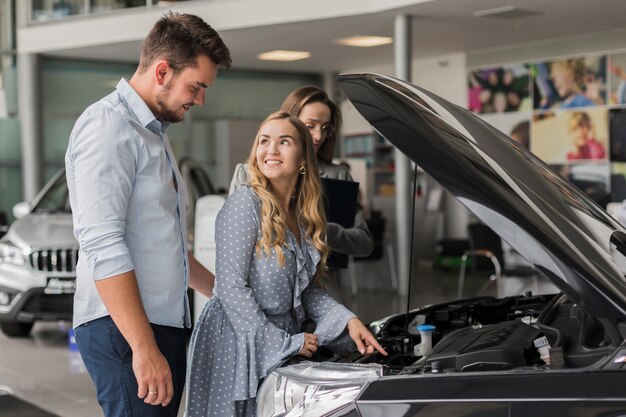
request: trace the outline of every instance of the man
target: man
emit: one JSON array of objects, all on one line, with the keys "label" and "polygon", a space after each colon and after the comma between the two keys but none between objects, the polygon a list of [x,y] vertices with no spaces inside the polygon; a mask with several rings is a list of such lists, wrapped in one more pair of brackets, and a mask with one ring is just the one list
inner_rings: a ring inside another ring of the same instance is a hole
[{"label": "man", "polygon": [[188,252],[186,224],[187,191],[177,167],[165,129],[169,123],[180,121],[193,105],[203,105],[205,92],[214,82],[219,68],[229,68],[231,62],[229,50],[215,31],[197,16],[169,12],[157,22],[144,42],[137,71],[128,82],[122,78],[114,92],[87,108],[77,121],[71,134],[65,160],[75,234],[80,246],[74,307],[74,328],[79,351],[96,387],[98,400],[106,416],[177,416],[185,379],[186,355],[185,328],[191,325],[187,294],[187,285],[210,297],[215,277]]}]

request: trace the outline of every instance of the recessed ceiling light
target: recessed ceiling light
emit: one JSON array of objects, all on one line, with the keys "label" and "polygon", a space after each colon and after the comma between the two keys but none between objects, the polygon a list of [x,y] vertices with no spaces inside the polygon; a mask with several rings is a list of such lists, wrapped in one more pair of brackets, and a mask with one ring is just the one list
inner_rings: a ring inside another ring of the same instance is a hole
[{"label": "recessed ceiling light", "polygon": [[344,45],[358,47],[371,47],[383,45],[392,43],[393,41],[392,37],[370,36],[353,36],[334,40],[333,43]]},{"label": "recessed ceiling light", "polygon": [[258,55],[258,59],[262,60],[275,61],[293,61],[305,59],[309,58],[312,54],[310,52],[302,51],[278,50],[266,52]]}]

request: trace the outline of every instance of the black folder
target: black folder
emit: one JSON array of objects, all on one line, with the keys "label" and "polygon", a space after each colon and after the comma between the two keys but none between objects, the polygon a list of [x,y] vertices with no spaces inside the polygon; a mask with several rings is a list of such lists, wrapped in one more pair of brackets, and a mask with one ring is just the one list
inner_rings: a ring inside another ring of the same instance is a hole
[{"label": "black folder", "polygon": [[[358,197],[359,183],[357,182],[326,178],[321,178],[324,191],[324,204],[326,213],[327,221],[339,224],[345,228],[350,228],[354,226],[354,221],[358,205],[357,201]],[[329,267],[346,269],[348,265],[348,255],[332,251],[331,252],[327,262]]]}]

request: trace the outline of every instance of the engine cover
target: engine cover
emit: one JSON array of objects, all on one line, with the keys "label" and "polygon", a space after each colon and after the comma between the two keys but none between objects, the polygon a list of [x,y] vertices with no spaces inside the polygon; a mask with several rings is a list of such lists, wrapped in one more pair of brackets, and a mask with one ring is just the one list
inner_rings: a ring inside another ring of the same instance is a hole
[{"label": "engine cover", "polygon": [[541,331],[525,324],[519,320],[514,320],[487,326],[477,329],[471,327],[458,330],[448,335],[439,342],[428,357],[425,364],[435,370],[455,370],[461,372],[473,371],[504,370],[527,365],[527,351],[533,347],[533,340],[540,336]]}]

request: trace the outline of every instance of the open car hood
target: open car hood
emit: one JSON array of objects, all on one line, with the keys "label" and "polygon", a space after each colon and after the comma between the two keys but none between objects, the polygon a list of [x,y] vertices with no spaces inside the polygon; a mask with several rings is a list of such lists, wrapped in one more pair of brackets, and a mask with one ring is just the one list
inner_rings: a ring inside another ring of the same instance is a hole
[{"label": "open car hood", "polygon": [[450,192],[473,213],[496,232],[528,261],[549,278],[576,303],[596,316],[622,320],[626,318],[626,256],[626,229],[580,191],[554,172],[549,166],[505,135],[469,111],[419,87],[391,77],[375,74],[341,74],[337,80],[348,98],[364,118],[383,136]]}]

